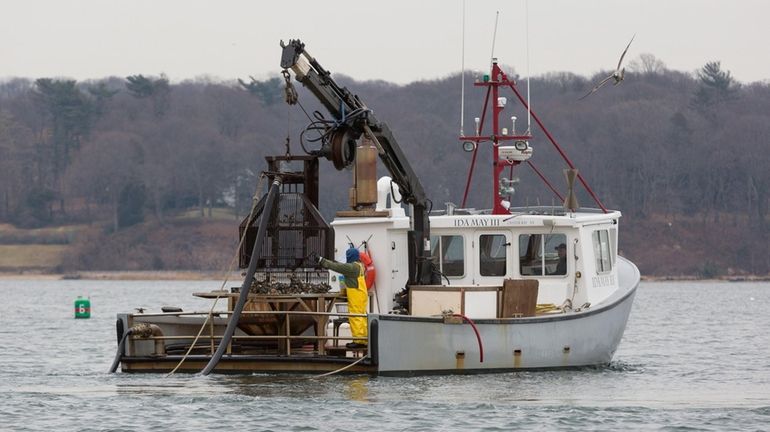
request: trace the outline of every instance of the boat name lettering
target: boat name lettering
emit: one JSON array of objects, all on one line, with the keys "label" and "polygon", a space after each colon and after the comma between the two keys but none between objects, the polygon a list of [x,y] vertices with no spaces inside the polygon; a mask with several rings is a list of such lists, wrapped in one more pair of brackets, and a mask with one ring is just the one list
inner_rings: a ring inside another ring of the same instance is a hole
[{"label": "boat name lettering", "polygon": [[490,219],[472,218],[470,219],[457,219],[453,222],[455,227],[487,227],[500,226],[500,219]]},{"label": "boat name lettering", "polygon": [[508,225],[518,226],[529,225],[537,225],[538,223],[534,220],[528,220],[514,219],[510,221],[506,221],[507,226]]},{"label": "boat name lettering", "polygon": [[592,278],[593,287],[615,286],[615,276],[611,274],[607,275],[596,276]]}]

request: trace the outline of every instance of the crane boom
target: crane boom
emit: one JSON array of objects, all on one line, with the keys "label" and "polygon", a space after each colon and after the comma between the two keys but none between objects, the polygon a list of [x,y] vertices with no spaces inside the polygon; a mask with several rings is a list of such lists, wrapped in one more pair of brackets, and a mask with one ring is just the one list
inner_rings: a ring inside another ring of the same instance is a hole
[{"label": "crane boom", "polygon": [[412,205],[412,228],[409,233],[409,285],[423,285],[440,283],[430,258],[430,230],[429,215],[431,202],[427,197],[420,181],[387,124],[379,121],[360,99],[346,88],[338,85],[327,71],[306,51],[303,43],[299,40],[290,40],[288,44],[281,43],[282,49],[281,68],[293,70],[297,80],[311,92],[334,118],[335,122],[331,127],[330,138],[321,153],[334,161],[336,167],[340,169],[351,162],[356,140],[365,134],[376,143],[380,159],[397,185],[404,202]]}]

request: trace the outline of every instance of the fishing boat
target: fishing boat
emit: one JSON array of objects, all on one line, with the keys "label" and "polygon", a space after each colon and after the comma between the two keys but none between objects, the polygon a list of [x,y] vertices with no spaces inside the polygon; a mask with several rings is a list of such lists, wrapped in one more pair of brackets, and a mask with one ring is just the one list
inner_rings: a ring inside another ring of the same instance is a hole
[{"label": "fishing boat", "polygon": [[[168,308],[158,312],[124,313],[117,316],[118,349],[111,371],[136,372],[333,373],[337,372],[394,375],[477,373],[608,365],[623,336],[641,275],[634,264],[618,254],[620,211],[606,209],[495,59],[489,72],[474,83],[486,93],[483,111],[475,120],[474,133],[460,136],[463,149],[473,153],[463,204],[434,210],[418,176],[390,130],[359,97],[339,85],[297,39],[286,44],[280,43],[288,103],[298,102],[291,76],[309,90],[330,114],[329,120],[318,114],[304,133],[321,146],[302,155],[268,156],[264,177],[270,187],[240,225],[240,265],[246,274],[240,287],[196,293],[199,298],[222,300],[219,310],[189,311]],[[517,134],[515,124],[501,121],[508,104],[508,90],[565,160],[566,192],[562,195],[534,164],[531,129]],[[367,258],[368,313],[350,314],[339,274],[319,266],[315,256],[338,257],[353,246]],[[350,208],[338,211],[330,224],[319,213],[319,168],[326,158],[338,169],[353,167],[353,185],[349,192]],[[516,179],[505,174],[521,167],[544,181],[563,205],[514,207],[510,204]],[[490,210],[464,209],[476,155],[491,150],[493,171]],[[350,319],[366,319],[366,344],[351,344]],[[579,183],[596,202],[597,208],[579,208],[574,189]],[[378,163],[388,171],[388,176],[376,177]]]}]

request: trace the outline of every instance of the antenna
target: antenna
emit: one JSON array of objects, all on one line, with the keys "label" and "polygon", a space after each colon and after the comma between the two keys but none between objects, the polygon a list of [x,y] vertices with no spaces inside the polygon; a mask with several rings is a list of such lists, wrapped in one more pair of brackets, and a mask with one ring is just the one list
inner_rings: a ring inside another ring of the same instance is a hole
[{"label": "antenna", "polygon": [[463,0],[462,5],[462,28],[461,71],[461,101],[460,124],[460,136],[464,136],[464,102],[465,72],[465,21],[466,17],[465,10],[466,2],[467,1]]},{"label": "antenna", "polygon": [[490,63],[490,69],[491,67],[493,62],[496,36],[497,29],[499,16],[499,11],[496,11],[495,25],[494,28],[492,44],[491,58]]},{"label": "antenna", "polygon": [[530,88],[530,70],[529,39],[529,23],[528,4],[528,0],[524,0],[525,2],[525,11],[526,51],[527,84],[527,135],[531,135],[531,111]]}]

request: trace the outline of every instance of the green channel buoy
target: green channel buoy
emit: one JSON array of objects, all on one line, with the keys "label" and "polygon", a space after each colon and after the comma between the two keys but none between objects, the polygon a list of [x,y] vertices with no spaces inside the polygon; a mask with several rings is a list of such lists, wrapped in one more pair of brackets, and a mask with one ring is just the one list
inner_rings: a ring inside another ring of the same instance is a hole
[{"label": "green channel buoy", "polygon": [[78,296],[74,303],[75,315],[75,319],[86,319],[90,318],[91,314],[91,309],[90,298],[83,299],[82,296]]}]

